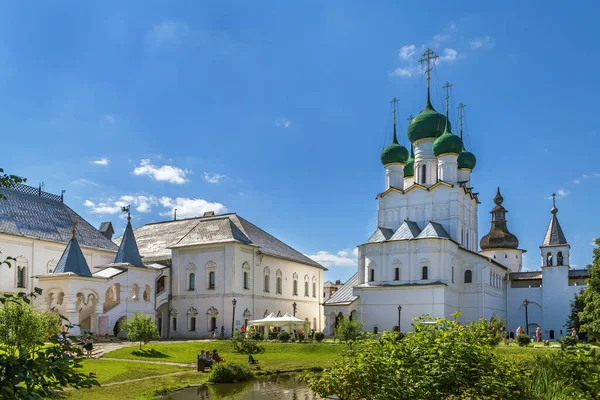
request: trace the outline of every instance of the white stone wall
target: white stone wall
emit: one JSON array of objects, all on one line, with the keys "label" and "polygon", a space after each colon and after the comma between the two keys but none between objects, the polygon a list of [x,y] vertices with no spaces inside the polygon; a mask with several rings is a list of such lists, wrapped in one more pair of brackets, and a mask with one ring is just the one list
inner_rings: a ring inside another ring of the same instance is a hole
[{"label": "white stone wall", "polygon": [[[259,319],[264,316],[265,311],[284,314],[288,313],[293,314],[293,302],[297,304],[296,318],[307,319],[313,329],[320,330],[323,323],[322,301],[323,270],[318,268],[278,258],[258,254],[255,247],[233,243],[229,243],[218,246],[197,246],[173,250],[172,278],[173,282],[173,299],[171,303],[171,314],[177,313],[177,330],[173,331],[172,314],[169,337],[201,338],[211,336],[211,318],[215,317],[219,335],[222,326],[227,337],[231,334],[232,322],[238,330],[248,320]],[[216,273],[215,288],[209,290],[208,279],[210,270]],[[196,273],[196,290],[189,290],[189,273]],[[249,272],[248,289],[244,288],[244,271]],[[195,312],[196,329],[192,331],[190,319]],[[278,293],[277,278],[281,275],[281,293]],[[294,281],[297,276],[297,295],[293,295]],[[232,301],[235,297],[237,302],[234,318]],[[304,293],[306,279],[308,279],[308,297]],[[268,276],[268,291],[265,290],[265,276]]]},{"label": "white stone wall", "polygon": [[[32,291],[34,287],[39,286],[38,279],[33,276],[45,274],[54,269],[67,245],[63,243],[52,242],[29,238],[3,234],[0,234],[0,249],[2,260],[8,256],[17,258],[17,266],[26,266],[26,273],[25,288],[18,288],[16,274],[17,269],[14,264],[10,269],[4,265],[0,269],[0,291],[5,292]],[[82,251],[90,268],[94,266],[103,265],[113,262],[116,252],[104,250],[88,248],[81,246]]]},{"label": "white stone wall", "polygon": [[480,253],[488,257],[510,269],[510,272],[521,272],[522,268],[522,255],[524,252],[523,250],[515,249],[491,249],[487,250],[482,250]]}]

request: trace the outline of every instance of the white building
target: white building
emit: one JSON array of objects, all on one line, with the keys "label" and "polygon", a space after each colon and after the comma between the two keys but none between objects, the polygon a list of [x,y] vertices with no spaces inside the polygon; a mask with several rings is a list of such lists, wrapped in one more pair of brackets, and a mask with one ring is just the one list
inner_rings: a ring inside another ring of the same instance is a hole
[{"label": "white building", "polygon": [[130,238],[119,248],[110,239],[112,228],[109,224],[103,224],[108,238],[94,228],[63,203],[62,198],[26,185],[18,185],[11,189],[1,188],[0,192],[7,200],[0,200],[0,248],[4,256],[17,258],[10,269],[4,266],[0,270],[0,289],[4,292],[31,292],[37,286],[44,291],[33,302],[37,307],[59,313],[68,318],[70,323],[79,325],[71,329],[70,334],[79,335],[82,329],[101,334],[118,331],[118,321],[137,310],[154,316],[154,288],[157,269],[144,267],[137,250],[129,222],[124,235]]},{"label": "white building", "polygon": [[135,233],[144,261],[158,263],[169,267],[162,270],[157,282],[156,310],[162,336],[172,338],[194,338],[211,337],[215,329],[220,336],[222,328],[226,336],[230,336],[232,328],[239,329],[250,320],[262,318],[271,312],[281,316],[287,313],[308,321],[311,329],[320,330],[323,323],[322,292],[324,267],[300,253],[236,214],[217,215],[207,213],[202,217],[148,224],[136,229]]},{"label": "white building", "polygon": [[471,173],[476,163],[475,156],[466,150],[462,141],[462,116],[460,137],[453,134],[447,116],[439,113],[432,106],[428,89],[426,107],[409,124],[407,133],[411,144],[411,153],[397,141],[395,112],[392,144],[382,151],[381,160],[385,170],[385,190],[378,195],[378,222],[375,231],[365,243],[358,246],[358,272],[325,303],[326,332],[331,335],[340,317],[357,318],[363,321],[365,330],[374,332],[399,326],[401,331],[411,330],[412,319],[423,314],[447,318],[456,311],[463,313],[459,320],[463,323],[481,318],[489,319],[495,315],[505,320],[510,331],[525,323],[524,298],[534,302],[528,306],[530,333],[538,325],[543,329],[545,338],[556,337],[565,332],[564,327],[573,295],[585,285],[587,270],[569,271],[569,247],[559,226],[555,207],[547,236],[541,249],[544,261],[542,272],[522,272],[522,255],[525,251],[518,248],[518,239],[508,231],[500,189],[495,197],[490,232],[482,238],[478,250],[478,195],[472,191]]}]

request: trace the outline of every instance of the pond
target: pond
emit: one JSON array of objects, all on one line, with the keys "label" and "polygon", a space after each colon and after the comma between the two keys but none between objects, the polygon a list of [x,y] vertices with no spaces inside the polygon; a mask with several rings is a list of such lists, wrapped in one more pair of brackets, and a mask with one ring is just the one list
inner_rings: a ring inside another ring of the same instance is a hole
[{"label": "pond", "polygon": [[293,374],[280,374],[249,382],[230,384],[214,384],[201,387],[184,389],[174,392],[165,398],[172,400],[254,400],[263,399],[267,400],[271,399],[288,400],[317,400],[319,399],[308,387],[307,383],[300,380],[299,375]]}]

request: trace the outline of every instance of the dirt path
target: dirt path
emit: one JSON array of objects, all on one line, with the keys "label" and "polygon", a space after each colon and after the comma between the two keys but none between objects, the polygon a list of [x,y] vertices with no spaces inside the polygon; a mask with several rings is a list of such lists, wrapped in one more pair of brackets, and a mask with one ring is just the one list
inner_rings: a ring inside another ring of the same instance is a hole
[{"label": "dirt path", "polygon": [[193,363],[181,363],[161,361],[142,360],[128,359],[113,358],[107,357],[102,357],[101,360],[119,361],[126,362],[138,363],[157,364],[175,366],[188,367],[192,368],[196,365]]}]

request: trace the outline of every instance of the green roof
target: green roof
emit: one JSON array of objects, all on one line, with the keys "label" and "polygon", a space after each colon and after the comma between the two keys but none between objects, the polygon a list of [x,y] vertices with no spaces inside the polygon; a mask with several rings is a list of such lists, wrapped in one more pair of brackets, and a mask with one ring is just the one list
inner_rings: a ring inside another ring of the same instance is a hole
[{"label": "green roof", "polygon": [[394,131],[392,143],[383,150],[380,157],[381,161],[384,166],[394,163],[400,163],[405,164],[408,158],[408,150],[403,146],[398,143],[396,132],[396,126],[394,123]]},{"label": "green roof", "polygon": [[410,155],[405,166],[404,171],[404,177],[414,177],[414,149],[412,144],[411,143],[411,148]]},{"label": "green roof", "polygon": [[461,169],[468,169],[472,170],[475,168],[476,164],[476,158],[473,153],[469,152],[465,150],[464,145],[460,154],[457,161],[458,163],[458,168]]},{"label": "green roof", "polygon": [[441,136],[438,137],[433,144],[432,149],[435,155],[439,156],[443,154],[454,154],[459,155],[461,152],[463,147],[461,138],[457,136],[452,133],[449,126],[449,122],[446,123],[446,128]]},{"label": "green roof", "polygon": [[[436,138],[442,135],[444,128],[446,125],[447,120],[446,116],[436,111],[431,104],[429,90],[428,91],[427,104],[423,110],[414,118],[412,120],[408,127],[407,132],[409,140],[413,143],[418,140],[428,138]],[[450,130],[450,124],[448,121],[448,127]]]}]

